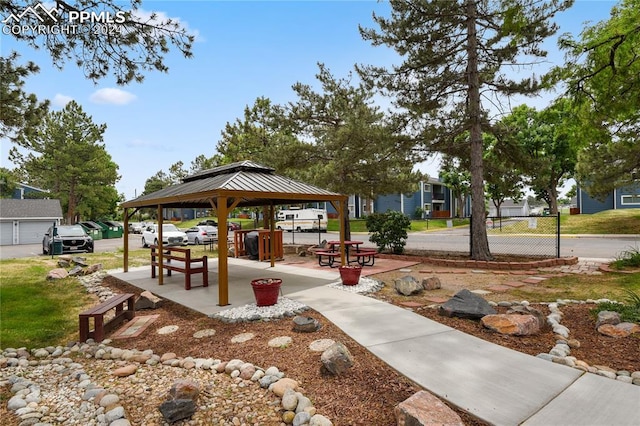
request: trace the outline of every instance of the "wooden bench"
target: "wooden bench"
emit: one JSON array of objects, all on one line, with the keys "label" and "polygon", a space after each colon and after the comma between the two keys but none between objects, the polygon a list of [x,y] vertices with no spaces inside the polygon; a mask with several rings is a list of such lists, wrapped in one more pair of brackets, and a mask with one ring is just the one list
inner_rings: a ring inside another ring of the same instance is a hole
[{"label": "wooden bench", "polygon": [[375,257],[377,256],[378,252],[375,250],[362,249],[351,254],[355,255],[357,259],[357,263],[363,266],[373,266],[375,261]]},{"label": "wooden bench", "polygon": [[[167,247],[163,249],[162,257],[167,261],[163,262],[162,268],[167,270],[167,276],[171,276],[172,271],[182,272],[185,276],[185,290],[191,290],[191,274],[203,273],[203,287],[208,287],[208,269],[207,256],[196,258],[191,258],[191,250],[187,248],[175,247]],[[158,259],[160,255],[157,250],[159,246],[151,245],[151,273],[152,278],[156,278],[156,267],[159,267]],[[182,265],[171,264],[172,259],[182,262]],[[200,264],[195,267],[194,264]]]},{"label": "wooden bench", "polygon": [[[332,268],[336,266],[333,265],[339,266],[335,261],[336,257],[340,257],[340,251],[323,250],[319,250],[315,252],[318,257],[319,266],[328,266]],[[323,257],[326,257],[326,261],[323,261]]]},{"label": "wooden bench", "polygon": [[[135,317],[135,295],[128,293],[114,296],[98,305],[79,314],[79,327],[80,341],[85,343],[87,339],[92,338],[97,342],[101,342],[105,337],[105,333],[112,331],[122,323],[125,319],[130,320]],[[115,316],[106,322],[104,320],[105,314],[115,307]],[[90,332],[89,325],[89,319],[94,318],[94,330]],[[123,310],[126,302],[128,310]]]}]

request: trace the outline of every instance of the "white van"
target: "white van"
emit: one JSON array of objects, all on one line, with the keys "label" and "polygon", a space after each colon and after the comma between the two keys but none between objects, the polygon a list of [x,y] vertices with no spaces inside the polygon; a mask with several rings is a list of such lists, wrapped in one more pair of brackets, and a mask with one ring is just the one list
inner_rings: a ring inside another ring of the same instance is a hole
[{"label": "white van", "polygon": [[326,232],[327,228],[327,212],[325,209],[310,208],[306,209],[297,209],[281,210],[276,214],[277,221],[275,225],[277,229],[285,230],[289,232],[294,230],[297,232],[311,231],[318,232],[318,230]]}]

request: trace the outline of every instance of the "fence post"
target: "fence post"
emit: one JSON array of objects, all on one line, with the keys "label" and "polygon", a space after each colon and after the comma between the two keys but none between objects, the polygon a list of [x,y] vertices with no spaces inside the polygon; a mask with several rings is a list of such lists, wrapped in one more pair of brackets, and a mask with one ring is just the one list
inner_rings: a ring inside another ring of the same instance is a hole
[{"label": "fence post", "polygon": [[556,231],[557,238],[556,249],[556,257],[560,259],[560,213],[558,210],[557,214]]}]

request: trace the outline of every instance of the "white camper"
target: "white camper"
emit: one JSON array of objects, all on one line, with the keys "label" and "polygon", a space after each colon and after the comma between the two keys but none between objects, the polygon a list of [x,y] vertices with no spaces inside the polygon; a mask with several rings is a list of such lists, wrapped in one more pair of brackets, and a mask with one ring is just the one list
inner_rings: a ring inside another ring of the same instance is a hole
[{"label": "white camper", "polygon": [[318,232],[318,230],[326,232],[327,228],[327,213],[326,209],[309,208],[305,209],[296,209],[280,210],[277,214],[277,221],[275,225],[277,229],[285,230],[289,232],[294,230],[297,232],[311,231]]}]

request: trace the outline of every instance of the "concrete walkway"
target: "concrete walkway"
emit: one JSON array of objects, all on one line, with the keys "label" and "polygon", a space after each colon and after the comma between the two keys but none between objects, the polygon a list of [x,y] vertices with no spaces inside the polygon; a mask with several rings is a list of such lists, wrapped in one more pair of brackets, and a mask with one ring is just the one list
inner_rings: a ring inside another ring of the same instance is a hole
[{"label": "concrete walkway", "polygon": [[[543,360],[478,339],[399,307],[364,296],[343,291],[326,285],[339,280],[336,270],[315,271],[298,266],[278,265],[273,270],[262,263],[235,259],[229,262],[234,271],[230,276],[241,277],[242,285],[230,284],[231,298],[235,305],[254,302],[246,280],[256,277],[276,274],[292,284],[284,296],[305,304],[317,311],[386,363],[433,394],[486,422],[497,425],[578,425],[583,426],[640,425],[640,386],[620,382]],[[213,305],[217,285],[185,291],[179,283],[166,282],[162,287],[149,278],[148,267],[143,273],[111,274],[161,296],[206,313],[228,308]]]},{"label": "concrete walkway", "polygon": [[433,394],[489,423],[499,425],[640,425],[640,386],[620,382],[547,361],[496,345],[458,331],[396,306],[367,297],[324,286],[298,292],[287,296],[313,308],[386,363]]}]

